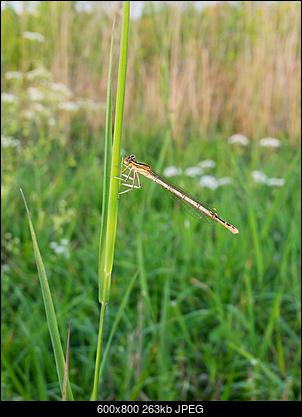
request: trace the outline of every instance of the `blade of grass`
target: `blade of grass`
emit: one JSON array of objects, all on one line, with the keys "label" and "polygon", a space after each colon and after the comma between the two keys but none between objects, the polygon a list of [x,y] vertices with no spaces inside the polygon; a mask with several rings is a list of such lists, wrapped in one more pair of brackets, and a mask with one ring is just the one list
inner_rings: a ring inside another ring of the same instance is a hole
[{"label": "blade of grass", "polygon": [[70,342],[71,324],[71,319],[69,322],[67,339],[66,346],[66,359],[65,364],[64,375],[62,395],[62,400],[65,401],[67,400],[67,383],[68,379],[69,363],[69,358]]},{"label": "blade of grass", "polygon": [[36,383],[38,390],[39,395],[37,399],[41,401],[47,401],[48,399],[47,391],[47,387],[44,375],[43,374],[43,367],[45,366],[44,362],[42,368],[41,352],[40,348],[37,346],[35,346],[32,353],[32,360],[34,364],[35,374]]},{"label": "blade of grass", "polygon": [[120,47],[120,53],[118,73],[117,95],[115,111],[114,134],[113,142],[109,197],[108,208],[108,214],[106,238],[105,259],[104,267],[105,271],[105,280],[103,286],[102,302],[106,304],[109,300],[109,295],[112,267],[113,267],[114,251],[116,236],[118,205],[119,180],[118,180],[120,168],[120,156],[124,103],[126,80],[128,45],[129,22],[130,10],[130,1],[124,1],[123,13],[122,32]]},{"label": "blade of grass", "polygon": [[[55,358],[56,366],[61,391],[63,394],[63,381],[64,377],[65,361],[61,342],[58,327],[57,319],[54,307],[46,273],[33,226],[29,209],[22,189],[20,189],[21,194],[23,199],[27,214],[31,236],[33,244],[34,252],[36,263],[43,299],[47,320],[47,322],[53,348]],[[70,384],[68,379],[67,386],[67,400],[73,400],[73,395]]]},{"label": "blade of grass", "polygon": [[164,287],[162,303],[161,310],[161,317],[160,321],[161,325],[159,332],[159,340],[158,361],[159,377],[161,382],[159,392],[159,399],[162,395],[164,399],[170,400],[171,398],[170,385],[169,380],[171,376],[169,376],[169,368],[170,363],[169,358],[169,341],[168,337],[167,324],[168,308],[170,297],[170,281],[168,277],[164,283]]},{"label": "blade of grass", "polygon": [[109,195],[112,149],[112,61],[114,37],[114,28],[115,22],[113,22],[111,41],[109,58],[108,79],[107,89],[106,110],[105,140],[104,155],[104,171],[103,182],[102,205],[101,225],[99,247],[99,267],[98,271],[99,281],[99,301],[102,301],[103,288],[105,280],[104,273],[105,251],[106,232],[107,228],[108,208]]},{"label": "blade of grass", "polygon": [[101,303],[97,348],[94,381],[91,399],[96,401],[99,386],[100,366],[102,347],[103,333],[105,312],[109,299],[109,295],[112,267],[113,267],[114,251],[116,235],[118,207],[118,200],[119,182],[120,160],[122,127],[126,81],[128,45],[129,24],[130,10],[130,1],[123,1],[123,8],[122,35],[121,37],[118,75],[117,94],[115,110],[115,114],[114,133],[109,184],[108,207],[106,230],[106,237],[104,237],[105,246],[104,249],[104,268],[103,281],[101,285],[102,289],[102,293],[99,299]]},{"label": "blade of grass", "polygon": [[21,396],[24,400],[29,400],[30,398],[27,393],[23,383],[21,382],[16,374],[15,369],[9,364],[13,363],[8,359],[6,357],[4,353],[1,354],[2,368],[2,372],[4,368],[5,369],[10,379],[12,384],[15,389]]},{"label": "blade of grass", "polygon": [[282,380],[282,379],[263,363],[261,360],[257,359],[242,347],[241,346],[237,346],[235,343],[231,342],[227,342],[227,344],[230,348],[235,350],[236,351],[241,355],[247,359],[250,363],[255,363],[254,367],[258,367],[262,374],[266,376],[271,383],[275,384],[283,390],[284,384]]}]

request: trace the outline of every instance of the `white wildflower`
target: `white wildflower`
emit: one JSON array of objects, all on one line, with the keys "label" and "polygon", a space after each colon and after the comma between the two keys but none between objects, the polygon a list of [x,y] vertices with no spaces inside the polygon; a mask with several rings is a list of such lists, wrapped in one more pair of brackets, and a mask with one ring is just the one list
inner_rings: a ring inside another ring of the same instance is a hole
[{"label": "white wildflower", "polygon": [[215,190],[218,186],[218,184],[216,178],[213,176],[205,175],[200,178],[200,183],[199,181],[200,186],[205,188],[209,188],[213,190]]},{"label": "white wildflower", "polygon": [[204,160],[199,163],[198,162],[198,166],[204,169],[209,168],[214,168],[216,164],[213,160]]},{"label": "white wildflower", "polygon": [[44,97],[44,95],[38,88],[34,87],[29,87],[27,91],[28,91],[29,96],[30,100],[35,101],[39,101],[43,99]]},{"label": "white wildflower", "polygon": [[70,255],[69,250],[68,243],[69,245],[69,240],[67,239],[62,239],[61,238],[60,243],[58,243],[54,241],[50,242],[50,246],[53,250],[56,255],[62,255],[66,258],[69,258]]},{"label": "white wildflower", "polygon": [[266,138],[262,138],[259,143],[261,147],[268,147],[277,148],[281,146],[281,143],[279,139],[273,138],[268,137]]},{"label": "white wildflower", "polygon": [[178,168],[174,166],[170,166],[165,168],[163,174],[167,177],[171,177],[179,175],[181,175],[182,171],[181,168]]},{"label": "white wildflower", "polygon": [[269,186],[274,187],[280,187],[284,185],[285,183],[285,179],[281,178],[267,178],[266,184]]},{"label": "white wildflower", "polygon": [[25,39],[33,41],[38,41],[36,42],[43,43],[45,41],[45,37],[42,34],[35,32],[26,31],[22,33],[22,37]]},{"label": "white wildflower", "polygon": [[47,109],[43,104],[39,103],[34,103],[32,106],[33,111],[39,113],[43,113],[47,112]]},{"label": "white wildflower", "polygon": [[40,66],[41,67],[38,67],[33,70],[26,73],[26,76],[28,80],[33,81],[37,79],[49,79],[51,76],[50,72],[44,67]]},{"label": "white wildflower", "polygon": [[65,238],[64,239],[60,239],[62,240],[60,241],[62,245],[68,245],[69,244],[69,240]]},{"label": "white wildflower", "polygon": [[58,83],[52,82],[47,84],[48,88],[52,90],[54,92],[60,94],[64,96],[69,97],[72,95],[72,91],[64,84],[62,83]]},{"label": "white wildflower", "polygon": [[84,12],[89,13],[93,11],[93,5],[86,1],[77,1],[75,4],[75,6],[76,10],[80,12]]},{"label": "white wildflower", "polygon": [[79,106],[88,111],[98,111],[104,107],[105,107],[104,103],[100,102],[93,101],[93,100],[88,99],[86,100],[81,100],[78,102]]},{"label": "white wildflower", "polygon": [[228,177],[223,177],[217,180],[217,186],[221,186],[229,184],[233,183],[232,182],[232,178]]},{"label": "white wildflower", "polygon": [[10,266],[7,264],[1,264],[1,272],[6,273],[4,272],[9,272],[10,270]]},{"label": "white wildflower", "polygon": [[280,187],[284,185],[285,184],[285,180],[282,178],[270,178],[260,171],[252,171],[252,176],[254,180],[254,182],[259,183],[266,184],[267,186],[274,187]]},{"label": "white wildflower", "polygon": [[59,104],[58,108],[61,110],[63,110],[69,112],[73,112],[78,110],[79,106],[77,103],[69,101],[67,101]]},{"label": "white wildflower", "polygon": [[201,177],[200,182],[200,186],[205,188],[209,188],[214,190],[219,187],[222,186],[232,183],[232,179],[229,177],[223,177],[219,179],[217,179],[213,176],[207,175],[205,175]]},{"label": "white wildflower", "polygon": [[6,71],[5,78],[8,80],[17,79],[21,79],[23,74],[19,71],[8,71],[7,73]]},{"label": "white wildflower", "polygon": [[251,172],[254,182],[259,183],[261,183],[265,184],[267,180],[267,176],[262,172],[260,171],[252,171],[252,174]]},{"label": "white wildflower", "polygon": [[203,174],[203,169],[199,166],[195,166],[191,167],[188,167],[185,171],[185,175],[186,175],[190,177],[199,176]]},{"label": "white wildflower", "polygon": [[186,219],[184,221],[184,227],[187,229],[191,228],[190,227],[190,220]]},{"label": "white wildflower", "polygon": [[249,140],[245,135],[241,134],[235,134],[228,138],[229,145],[230,144],[238,144],[243,146],[247,146],[249,144]]},{"label": "white wildflower", "polygon": [[20,140],[14,138],[9,136],[1,136],[1,147],[6,148],[18,148],[20,145]]},{"label": "white wildflower", "polygon": [[54,118],[52,117],[51,117],[47,119],[48,125],[51,127],[55,126],[56,122]]},{"label": "white wildflower", "polygon": [[17,101],[17,96],[13,95],[15,94],[7,93],[3,92],[2,94],[1,92],[1,101],[5,102],[6,103],[13,103]]},{"label": "white wildflower", "polygon": [[36,117],[36,113],[32,110],[25,110],[23,113],[23,115],[26,119],[31,120],[35,119]]}]

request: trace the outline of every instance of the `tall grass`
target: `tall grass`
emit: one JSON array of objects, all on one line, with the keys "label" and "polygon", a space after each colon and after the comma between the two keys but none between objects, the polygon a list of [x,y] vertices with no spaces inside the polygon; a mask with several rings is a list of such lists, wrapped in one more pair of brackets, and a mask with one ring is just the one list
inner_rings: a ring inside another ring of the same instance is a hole
[{"label": "tall grass", "polygon": [[[258,149],[253,146],[234,149],[217,137],[202,145],[193,137],[189,148],[166,157],[165,166],[173,164],[185,168],[204,158],[216,159],[217,167],[210,172],[218,176],[231,175],[234,184],[213,190],[198,187],[198,178],[178,178],[182,186],[233,221],[240,230],[239,243],[220,228],[190,217],[155,187],[150,198],[151,184],[144,180],[142,191],[128,193],[120,202],[118,238],[116,244],[115,271],[104,331],[105,338],[100,370],[103,381],[100,398],[117,400],[172,399],[298,399],[300,395],[300,279],[299,275],[300,231],[297,227],[300,218],[299,191],[299,153],[286,146],[278,150]],[[2,273],[3,317],[2,321],[3,399],[60,399],[61,395],[54,364],[46,321],[26,221],[15,221],[24,218],[24,207],[15,200],[19,184],[32,191],[30,197],[33,218],[56,306],[58,324],[62,339],[66,340],[66,323],[72,319],[69,373],[77,399],[87,400],[91,393],[91,378],[94,372],[99,306],[96,300],[98,289],[95,278],[98,259],[96,251],[99,241],[96,231],[100,213],[99,200],[96,192],[101,164],[95,158],[97,139],[94,143],[77,150],[77,159],[82,161],[76,168],[66,168],[72,151],[64,153],[54,144],[46,156],[35,147],[23,149],[19,155],[5,149],[3,224],[2,262],[10,267]],[[278,188],[252,183],[251,172],[255,167],[263,169],[268,175],[284,176],[286,186]],[[73,262],[49,248],[49,241],[69,238]],[[148,138],[134,136],[136,154],[143,154]],[[68,199],[68,207],[77,210],[75,218],[60,211],[62,199]],[[150,152],[148,163],[155,165],[158,159]],[[151,315],[145,295],[147,287],[151,302]],[[143,202],[145,206],[142,223],[140,216]],[[54,228],[59,218],[62,223],[60,229]],[[6,172],[12,164],[13,174]]]},{"label": "tall grass", "polygon": [[[104,236],[101,240],[104,246],[100,249],[101,257],[99,264],[103,270],[99,271],[100,285],[99,295],[101,305],[98,340],[95,370],[94,384],[92,394],[92,400],[97,400],[102,347],[103,331],[106,307],[109,301],[110,287],[114,256],[117,223],[119,182],[121,151],[121,142],[125,92],[126,84],[128,40],[130,9],[130,2],[125,0],[124,4],[121,41],[117,88],[113,142],[111,152],[111,84],[112,46],[111,46],[108,81],[106,133],[106,140],[105,168],[110,164],[108,171],[104,171],[104,175],[109,174],[109,178],[107,178],[108,187],[104,184],[103,203],[104,209],[102,214],[103,218],[102,224]],[[111,161],[108,160],[111,155]],[[107,187],[109,191],[106,193]]]},{"label": "tall grass", "polygon": [[31,218],[25,197],[22,190],[20,189],[21,193],[27,213],[30,231],[33,244],[34,254],[36,262],[41,289],[46,315],[49,333],[50,335],[54,354],[57,372],[60,386],[63,397],[69,400],[73,400],[73,395],[68,377],[65,372],[66,366],[61,342],[58,327],[57,319],[54,307],[45,269],[40,252]]},{"label": "tall grass", "polygon": [[[300,121],[300,61],[301,3],[295,2],[239,2],[235,5],[228,2],[212,5],[199,10],[188,4],[172,6],[158,2],[152,6],[146,1],[142,16],[132,23],[132,46],[129,56],[129,68],[126,113],[129,127],[147,126],[150,119],[154,131],[165,127],[168,101],[173,123],[174,139],[181,144],[188,133],[209,136],[219,127],[223,132],[239,131],[254,137],[285,134],[294,143],[299,139]],[[71,87],[76,96],[98,100],[98,91],[105,96],[111,27],[115,8],[92,2],[93,12],[77,11],[73,3],[44,2],[37,6],[37,16],[26,13],[18,16],[7,7],[2,13],[4,17],[2,31],[4,57],[13,56],[11,60],[4,59],[1,73],[18,68],[29,70],[38,65],[43,65],[52,70],[56,81],[62,82]],[[33,48],[29,41],[18,41],[20,31],[25,29],[40,32],[47,38],[47,44]],[[94,131],[103,123],[104,117],[94,117],[88,112],[87,119]],[[165,67],[167,58],[167,83],[163,83],[160,69]],[[98,53],[94,43],[100,40],[102,53]],[[44,23],[51,15],[51,26]],[[78,51],[85,51],[85,61]],[[4,79],[4,89],[8,82]]]}]

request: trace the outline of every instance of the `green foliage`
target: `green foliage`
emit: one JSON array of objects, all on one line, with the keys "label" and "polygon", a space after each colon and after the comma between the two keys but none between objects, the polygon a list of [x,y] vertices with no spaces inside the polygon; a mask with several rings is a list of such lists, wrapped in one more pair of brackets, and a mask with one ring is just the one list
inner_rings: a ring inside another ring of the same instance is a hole
[{"label": "green foliage", "polygon": [[47,321],[48,328],[51,339],[55,360],[59,382],[62,393],[66,399],[73,400],[73,396],[69,380],[65,373],[66,366],[62,346],[58,329],[57,319],[56,315],[45,269],[39,248],[31,218],[30,212],[24,195],[22,190],[20,189],[26,210],[27,214],[31,237],[33,244],[33,248],[41,289]]},{"label": "green foliage", "polygon": [[[281,2],[274,4],[263,2],[226,2],[198,9],[188,2],[172,6],[162,2],[145,2],[142,16],[131,24],[127,100],[125,108],[128,125],[135,129],[144,125],[147,132],[155,133],[166,126],[167,105],[172,115],[173,139],[182,146],[188,135],[197,134],[209,137],[217,132],[217,127],[224,132],[240,131],[253,137],[283,134],[293,143],[299,141],[300,125],[300,26],[301,2]],[[91,104],[98,102],[105,108],[107,72],[112,21],[117,11],[113,3],[111,8],[102,3],[91,2],[92,10],[79,10],[75,2],[50,2],[44,1],[37,6],[33,14],[28,7],[22,14],[17,14],[7,5],[2,12],[2,59],[1,78],[3,91],[11,89],[12,81],[6,78],[6,71],[21,70],[26,80],[27,72],[42,66],[51,72],[54,81],[66,84],[75,95],[68,99],[76,103],[89,100]],[[81,113],[84,126],[80,136],[90,131],[96,134],[100,126],[104,127],[105,119],[100,111],[92,111],[93,105]],[[36,32],[44,37],[44,42],[24,38],[24,31]],[[23,100],[23,108],[17,114],[18,127],[21,134],[26,104]],[[57,127],[65,137],[66,114],[63,118],[59,109],[61,123]],[[165,71],[165,83],[161,78]]]},{"label": "green foliage", "polygon": [[[121,196],[115,262],[104,340],[107,341],[121,303],[132,277],[138,273],[112,340],[106,363],[102,365],[102,399],[197,399],[300,399],[300,281],[299,277],[300,237],[299,227],[300,207],[297,203],[299,192],[299,152],[285,145],[278,150],[271,150],[254,145],[244,148],[231,147],[220,135],[209,142],[190,137],[190,144],[182,152],[172,151],[164,164],[187,168],[206,158],[215,160],[216,168],[207,172],[220,177],[227,175],[233,178],[233,184],[212,190],[198,187],[198,178],[176,177],[174,181],[237,226],[241,233],[236,237],[219,226],[192,218],[160,189],[155,187],[150,198],[152,184],[143,179],[143,189]],[[26,222],[22,202],[17,198],[19,186],[31,191],[29,197],[41,250],[53,293],[62,340],[66,340],[67,322],[72,319],[70,358],[70,375],[77,399],[87,399],[90,394],[94,365],[99,305],[96,301],[97,287],[96,279],[99,220],[100,216],[98,182],[101,165],[94,152],[100,141],[98,137],[88,146],[83,140],[74,153],[68,147],[63,151],[54,141],[47,152],[41,153],[38,146],[23,147],[16,153],[4,148],[3,249],[2,254],[3,274],[2,293],[3,317],[2,333],[3,373],[2,394],[5,399],[43,399],[60,399],[47,328]],[[141,160],[156,166],[158,152],[147,144],[153,139],[140,135],[127,138],[127,146]],[[268,176],[285,177],[285,186],[278,188],[252,183],[251,170],[263,170]],[[60,229],[54,231],[53,218],[59,216],[59,206],[62,199],[77,215],[64,221]],[[63,253],[55,253],[49,243],[67,238],[70,256],[66,259]],[[71,154],[77,163],[74,167],[67,167]],[[159,134],[153,141],[157,140],[159,149],[162,144]],[[8,165],[19,168],[8,173]],[[151,301],[151,307],[146,296],[146,289]],[[143,222],[140,216],[144,205]]]},{"label": "green foliage", "polygon": [[100,236],[99,259],[99,300],[101,304],[98,340],[96,359],[94,382],[91,400],[97,400],[100,375],[100,371],[105,313],[106,308],[109,301],[110,288],[113,265],[117,227],[118,201],[119,182],[118,177],[120,173],[121,143],[126,83],[128,48],[128,42],[130,10],[130,2],[125,0],[123,8],[122,35],[121,35],[116,104],[115,109],[115,117],[113,141],[112,144],[111,117],[112,109],[111,99],[112,89],[111,82],[113,35],[112,36],[110,52],[108,82],[105,142],[103,194],[102,209],[102,220]]}]

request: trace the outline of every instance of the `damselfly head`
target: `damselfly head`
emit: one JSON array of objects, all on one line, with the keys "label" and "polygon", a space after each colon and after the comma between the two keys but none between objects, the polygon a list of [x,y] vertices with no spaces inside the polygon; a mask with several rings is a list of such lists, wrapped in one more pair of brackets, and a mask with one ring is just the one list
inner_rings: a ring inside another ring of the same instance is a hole
[{"label": "damselfly head", "polygon": [[127,165],[132,162],[135,162],[136,160],[136,156],[133,154],[129,155],[131,156],[126,156],[124,159],[124,163]]}]

